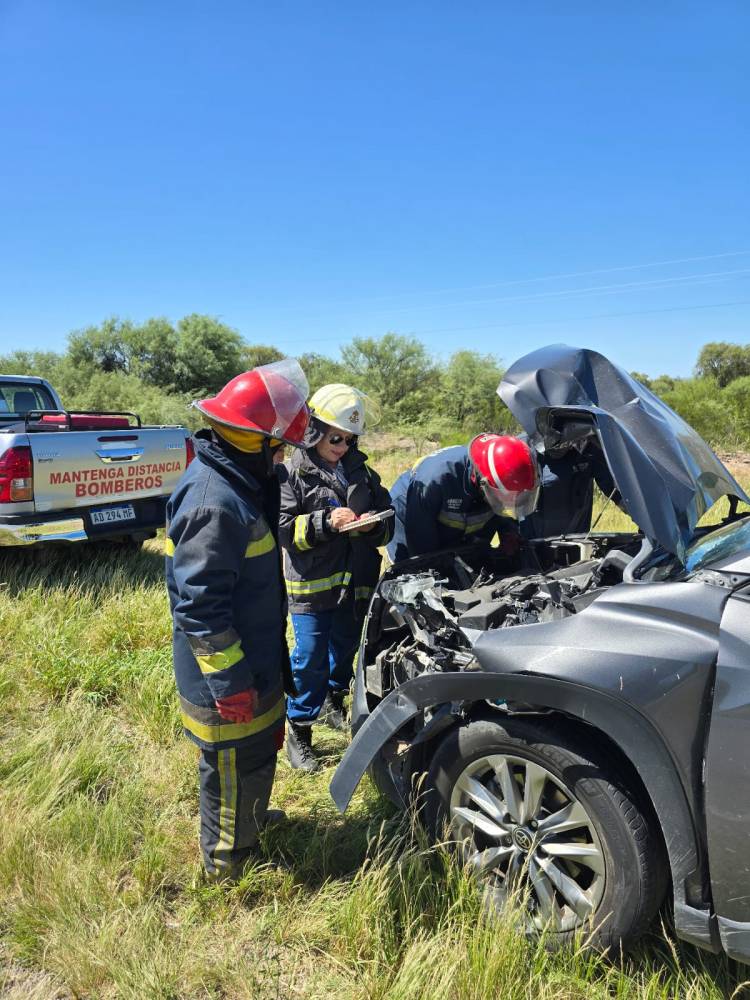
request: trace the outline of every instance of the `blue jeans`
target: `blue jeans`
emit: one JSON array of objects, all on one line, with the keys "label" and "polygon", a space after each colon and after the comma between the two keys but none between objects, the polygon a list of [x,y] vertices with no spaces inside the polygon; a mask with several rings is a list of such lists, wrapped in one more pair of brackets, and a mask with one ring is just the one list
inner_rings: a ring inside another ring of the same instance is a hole
[{"label": "blue jeans", "polygon": [[316,613],[291,615],[295,644],[291,654],[291,667],[298,695],[287,699],[287,716],[291,723],[311,724],[319,714],[327,693],[347,690],[352,676],[353,659],[359,643],[360,627],[355,619],[353,602],[348,601],[337,608]]}]

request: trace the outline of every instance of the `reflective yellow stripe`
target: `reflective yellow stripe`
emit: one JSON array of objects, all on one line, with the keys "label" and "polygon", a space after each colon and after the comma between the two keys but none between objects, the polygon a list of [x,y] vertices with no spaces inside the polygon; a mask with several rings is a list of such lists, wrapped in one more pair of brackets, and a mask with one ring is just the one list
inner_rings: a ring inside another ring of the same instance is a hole
[{"label": "reflective yellow stripe", "polygon": [[242,649],[240,640],[237,641],[223,650],[209,655],[196,655],[196,659],[202,672],[206,674],[228,669],[243,659],[244,653]]},{"label": "reflective yellow stripe", "polygon": [[317,405],[315,408],[316,415],[323,421],[333,425],[338,421],[340,422],[340,416],[332,411]]},{"label": "reflective yellow stripe", "polygon": [[312,548],[311,544],[307,542],[306,535],[309,523],[309,515],[299,515],[295,521],[294,537],[293,541],[298,550],[302,551],[306,551]]},{"label": "reflective yellow stripe", "polygon": [[290,595],[307,595],[321,592],[339,586],[346,586],[349,582],[351,578],[351,572],[340,572],[328,577],[310,581],[300,581],[286,580],[287,589]]},{"label": "reflective yellow stripe", "polygon": [[465,534],[470,534],[478,531],[485,527],[493,516],[493,512],[489,511],[485,513],[471,515],[467,516],[458,513],[454,514],[442,510],[437,517],[438,522],[455,530],[458,530]]},{"label": "reflective yellow stripe", "polygon": [[276,723],[285,713],[285,700],[283,695],[274,706],[266,712],[258,716],[248,723],[234,723],[224,722],[214,725],[201,723],[189,716],[185,712],[181,712],[183,727],[205,742],[214,743],[243,738],[260,732]]},{"label": "reflective yellow stripe", "polygon": [[218,751],[217,769],[219,778],[220,792],[219,836],[216,846],[212,852],[214,863],[217,869],[231,868],[231,853],[235,846],[235,835],[237,800],[236,748]]},{"label": "reflective yellow stripe", "polygon": [[492,511],[485,516],[483,516],[472,523],[468,523],[465,532],[467,534],[473,533],[484,528],[493,516]]},{"label": "reflective yellow stripe", "polygon": [[355,600],[360,600],[369,599],[374,591],[374,587],[356,587],[355,590]]},{"label": "reflective yellow stripe", "polygon": [[438,515],[437,521],[444,525],[455,529],[464,531],[466,527],[466,522],[464,516],[459,514],[453,515],[441,511]]},{"label": "reflective yellow stripe", "polygon": [[249,543],[245,552],[245,556],[249,558],[265,554],[276,548],[276,543],[272,533],[269,530],[265,535],[258,540]]},{"label": "reflective yellow stripe", "polygon": [[164,550],[165,556],[171,557],[174,556],[174,552],[175,548],[174,543],[170,537],[166,536],[164,544]]}]

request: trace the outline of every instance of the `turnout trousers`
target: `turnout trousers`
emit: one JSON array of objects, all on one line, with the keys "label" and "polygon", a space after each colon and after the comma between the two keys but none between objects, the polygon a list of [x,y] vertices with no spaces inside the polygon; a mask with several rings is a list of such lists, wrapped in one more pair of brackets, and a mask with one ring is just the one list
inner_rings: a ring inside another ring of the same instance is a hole
[{"label": "turnout trousers", "polygon": [[[241,746],[215,750],[201,749],[199,764],[200,790],[200,844],[205,868],[210,878],[219,881],[225,878],[237,878],[256,847],[260,831],[265,823],[276,766],[278,733],[275,740],[264,739],[256,746]],[[280,732],[283,741],[283,728]]]},{"label": "turnout trousers", "polygon": [[318,717],[327,693],[334,693],[347,690],[352,677],[354,656],[359,644],[361,624],[355,615],[354,602],[350,599],[333,609],[312,613],[291,615],[295,644],[291,654],[291,667],[298,695],[287,698],[287,716],[290,722],[299,725],[309,725]]}]

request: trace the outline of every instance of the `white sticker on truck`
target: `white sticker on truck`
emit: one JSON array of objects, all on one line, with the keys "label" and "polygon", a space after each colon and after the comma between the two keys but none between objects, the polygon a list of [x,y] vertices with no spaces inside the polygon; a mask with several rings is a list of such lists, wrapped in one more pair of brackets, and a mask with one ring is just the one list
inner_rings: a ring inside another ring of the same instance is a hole
[{"label": "white sticker on truck", "polygon": [[75,485],[75,494],[76,498],[104,496],[159,489],[163,486],[163,474],[182,473],[182,464],[178,461],[165,462],[125,466],[111,466],[62,472],[51,472],[49,478],[49,486],[66,485]]}]

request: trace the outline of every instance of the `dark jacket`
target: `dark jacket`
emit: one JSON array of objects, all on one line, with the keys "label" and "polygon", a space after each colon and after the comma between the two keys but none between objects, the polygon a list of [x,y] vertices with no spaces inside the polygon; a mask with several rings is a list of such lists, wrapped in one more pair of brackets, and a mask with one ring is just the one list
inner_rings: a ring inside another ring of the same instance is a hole
[{"label": "dark jacket", "polygon": [[313,447],[306,450],[296,450],[281,474],[281,508],[279,533],[284,552],[284,573],[291,613],[309,613],[331,609],[349,596],[354,596],[357,613],[364,614],[380,572],[381,557],[377,547],[387,543],[391,536],[393,518],[388,519],[368,532],[336,532],[331,529],[327,515],[336,506],[349,507],[358,514],[389,509],[391,505],[390,497],[376,473],[367,466],[365,454],[355,447],[349,449],[341,462],[349,485],[344,487],[335,473],[322,462]]},{"label": "dark jacket", "polygon": [[472,483],[468,449],[464,446],[455,446],[440,450],[427,456],[401,475],[390,490],[396,517],[393,539],[388,546],[388,553],[392,562],[466,543],[474,539],[489,541],[496,533],[514,527],[511,519],[496,515],[486,503],[476,485]]},{"label": "dark jacket", "polygon": [[490,540],[495,533],[506,531],[519,531],[524,538],[543,537],[588,531],[591,525],[594,480],[608,497],[615,488],[603,456],[596,452],[579,453],[572,450],[559,458],[540,457],[542,487],[537,510],[518,524],[511,519],[495,515],[471,481],[468,449],[461,445],[433,453],[402,474],[390,490],[396,515],[394,537],[387,549],[392,562],[445,548],[473,539]]},{"label": "dark jacket", "polygon": [[[202,747],[212,749],[244,745],[259,740],[275,739],[284,721],[283,673],[288,657],[285,638],[286,606],[277,541],[279,486],[276,477],[255,477],[249,469],[250,459],[204,430],[195,435],[196,457],[181,478],[167,505],[166,578],[173,619],[173,657],[183,723],[188,735]],[[257,689],[260,705],[251,723],[230,723],[219,717],[214,700],[251,688]]]},{"label": "dark jacket", "polygon": [[594,482],[598,485],[603,494],[608,497],[614,492],[613,501],[619,503],[619,496],[603,455],[600,450],[588,449],[582,454],[572,449],[560,457],[542,456],[540,460],[541,468],[541,488],[539,500],[536,510],[521,521],[520,530],[524,538],[550,537],[558,535],[589,532],[592,521]]}]

